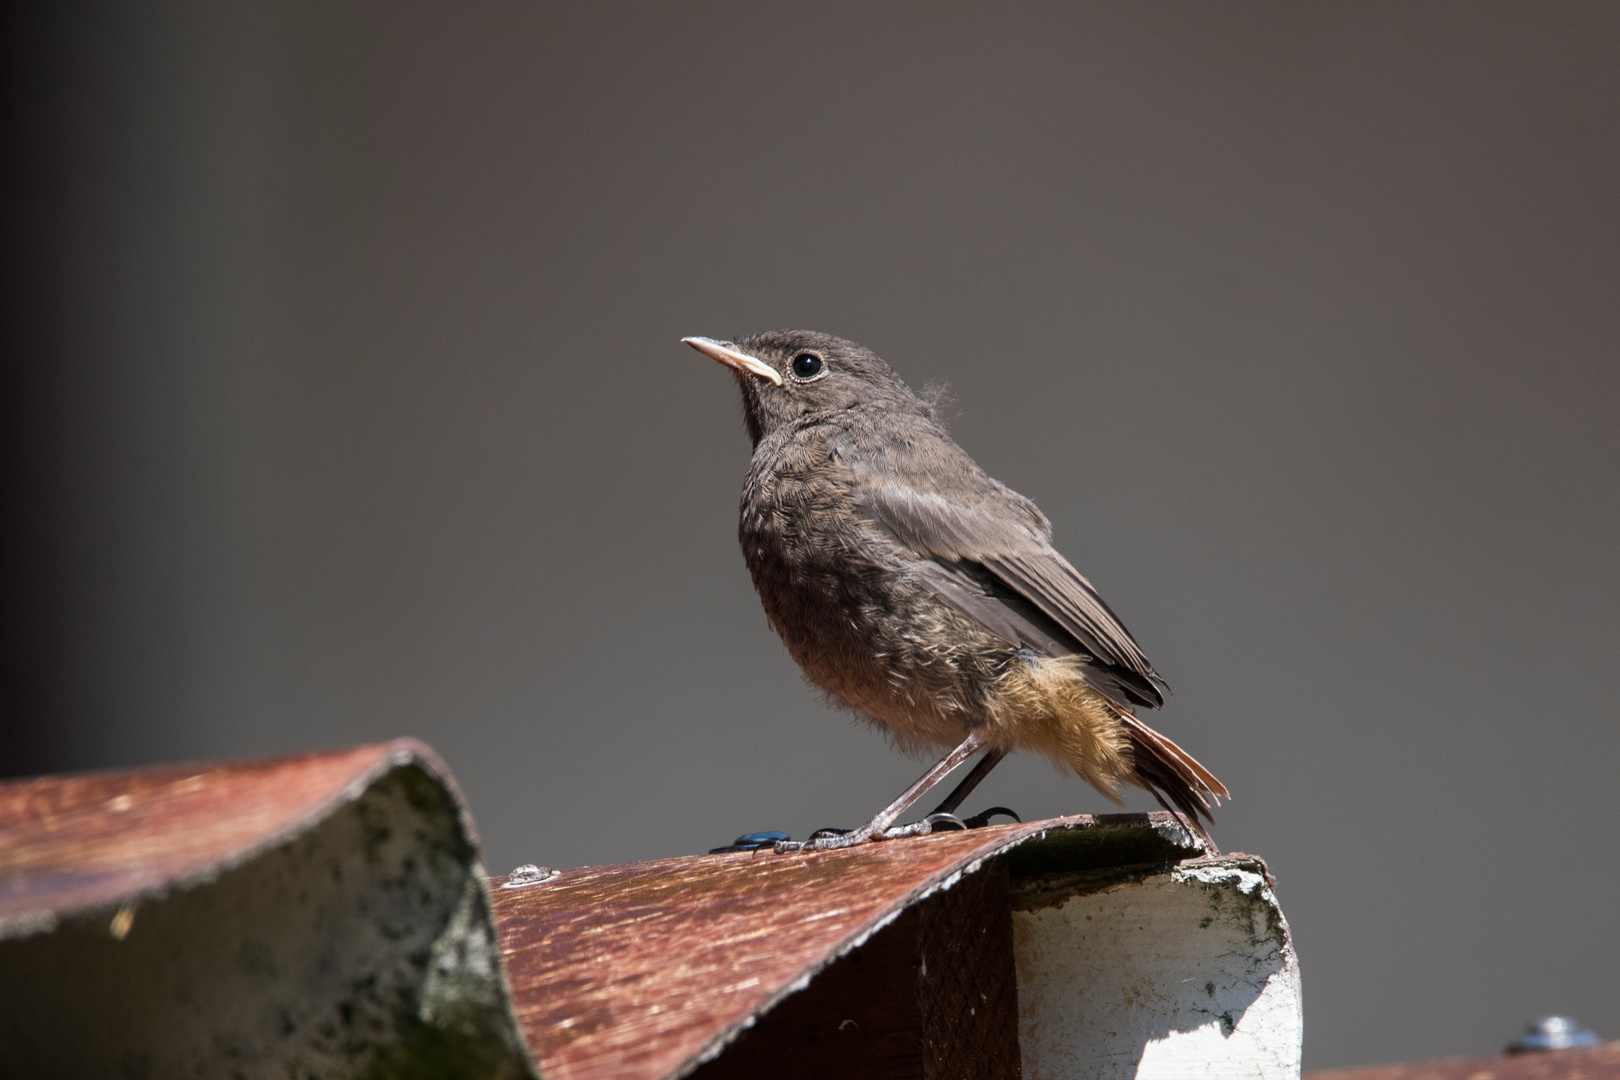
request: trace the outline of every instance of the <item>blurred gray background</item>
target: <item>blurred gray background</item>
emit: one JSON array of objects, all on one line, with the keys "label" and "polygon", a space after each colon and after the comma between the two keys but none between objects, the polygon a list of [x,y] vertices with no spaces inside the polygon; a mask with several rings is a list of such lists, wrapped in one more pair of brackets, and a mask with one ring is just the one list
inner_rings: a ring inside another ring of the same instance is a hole
[{"label": "blurred gray background", "polygon": [[[0,756],[5,774],[278,753],[417,734],[447,757],[473,804],[494,872],[527,861],[566,866],[695,853],[747,830],[857,824],[920,771],[852,718],[819,704],[765,624],[735,544],[735,506],[749,451],[731,378],[676,340],[790,326],[829,330],[872,346],[912,382],[951,384],[956,438],[994,475],[1040,502],[1067,553],[1121,613],[1177,693],[1153,723],[1191,749],[1237,793],[1215,835],[1270,860],[1304,960],[1308,1066],[1495,1051],[1534,1017],[1559,1010],[1620,1038],[1617,824],[1620,393],[1620,6],[1609,4],[1150,4],[1099,5],[44,4],[14,8],[6,68],[13,188],[6,211],[8,711]],[[1030,817],[1111,808],[1040,761],[1013,760],[969,804],[1008,803]]]}]

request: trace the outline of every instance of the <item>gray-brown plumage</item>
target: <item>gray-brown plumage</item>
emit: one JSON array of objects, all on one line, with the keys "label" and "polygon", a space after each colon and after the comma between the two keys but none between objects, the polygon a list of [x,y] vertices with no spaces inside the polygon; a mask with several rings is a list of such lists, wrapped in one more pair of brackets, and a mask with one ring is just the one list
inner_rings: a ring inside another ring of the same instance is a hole
[{"label": "gray-brown plumage", "polygon": [[[739,534],[743,553],[769,620],[808,679],[838,702],[869,717],[906,748],[954,747],[960,752],[1032,750],[1086,780],[1115,802],[1120,784],[1140,786],[1196,823],[1227,791],[1214,776],[1168,739],[1141,723],[1134,711],[1163,705],[1162,681],[1125,627],[1087,581],[1053,547],[1051,525],[1034,504],[987,475],[947,434],[929,403],[916,396],[880,358],[861,346],[827,334],[781,330],[726,343],[695,337],[686,342],[734,369],[754,453],[743,491]],[[888,823],[874,819],[874,835],[881,838]]]}]

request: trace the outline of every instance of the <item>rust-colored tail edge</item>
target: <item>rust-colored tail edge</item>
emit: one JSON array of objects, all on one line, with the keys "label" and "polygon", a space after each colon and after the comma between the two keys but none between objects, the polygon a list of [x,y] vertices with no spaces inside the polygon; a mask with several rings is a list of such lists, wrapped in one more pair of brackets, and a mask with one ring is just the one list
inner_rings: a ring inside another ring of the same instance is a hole
[{"label": "rust-colored tail edge", "polygon": [[1216,777],[1172,740],[1144,724],[1134,716],[1121,711],[1121,719],[1130,739],[1137,783],[1152,794],[1165,810],[1180,811],[1205,838],[1210,839],[1199,819],[1213,826],[1212,809],[1219,805],[1221,798],[1231,798],[1229,791]]}]

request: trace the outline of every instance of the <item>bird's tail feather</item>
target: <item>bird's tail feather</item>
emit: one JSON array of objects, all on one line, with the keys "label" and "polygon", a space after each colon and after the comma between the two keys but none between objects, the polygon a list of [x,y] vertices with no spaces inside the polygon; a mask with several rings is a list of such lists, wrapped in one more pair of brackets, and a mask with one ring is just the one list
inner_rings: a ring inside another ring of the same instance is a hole
[{"label": "bird's tail feather", "polygon": [[1117,789],[1122,782],[1148,790],[1165,809],[1183,814],[1191,827],[1215,848],[1199,818],[1213,824],[1211,810],[1230,794],[1217,778],[1171,740],[1143,724],[1126,707],[1091,685],[1084,660],[1074,656],[1024,658],[1008,666],[988,704],[991,737],[1009,749],[1015,747],[1042,753],[1060,768],[1083,778],[1112,801],[1123,803]]},{"label": "bird's tail feather", "polygon": [[1200,817],[1212,825],[1214,821],[1211,811],[1222,798],[1230,798],[1229,792],[1221,782],[1172,740],[1150,728],[1128,712],[1121,710],[1120,717],[1130,740],[1134,765],[1140,785],[1149,791],[1166,810],[1179,810],[1207,840],[1208,836],[1199,821]]}]

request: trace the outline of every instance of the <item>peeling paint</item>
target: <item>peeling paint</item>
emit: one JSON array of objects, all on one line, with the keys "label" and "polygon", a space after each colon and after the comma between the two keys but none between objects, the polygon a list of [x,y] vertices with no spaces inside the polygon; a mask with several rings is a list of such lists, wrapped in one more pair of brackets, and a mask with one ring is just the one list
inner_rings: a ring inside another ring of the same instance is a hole
[{"label": "peeling paint", "polygon": [[1021,903],[1014,911],[1014,944],[1019,981],[1020,1037],[1026,1080],[1151,1080],[1197,1076],[1291,1080],[1299,1075],[1302,1031],[1299,972],[1285,923],[1260,862],[1246,857],[1190,862],[1149,874],[1141,867],[1125,868],[1124,879],[1108,885],[1099,875],[1075,878],[1071,895],[1060,899],[1061,880],[1033,882],[1034,902]]}]

